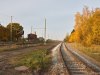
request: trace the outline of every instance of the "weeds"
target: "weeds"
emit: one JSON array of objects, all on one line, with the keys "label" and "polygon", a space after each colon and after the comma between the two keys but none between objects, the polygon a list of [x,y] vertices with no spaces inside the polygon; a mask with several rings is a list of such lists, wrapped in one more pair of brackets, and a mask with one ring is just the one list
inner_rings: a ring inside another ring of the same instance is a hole
[{"label": "weeds", "polygon": [[16,64],[16,66],[19,66],[24,65],[28,67],[32,70],[34,71],[35,70],[40,70],[45,71],[50,67],[51,63],[51,59],[50,54],[48,50],[36,50],[34,51],[33,51],[29,54],[23,56],[23,57],[16,59],[19,60]]}]

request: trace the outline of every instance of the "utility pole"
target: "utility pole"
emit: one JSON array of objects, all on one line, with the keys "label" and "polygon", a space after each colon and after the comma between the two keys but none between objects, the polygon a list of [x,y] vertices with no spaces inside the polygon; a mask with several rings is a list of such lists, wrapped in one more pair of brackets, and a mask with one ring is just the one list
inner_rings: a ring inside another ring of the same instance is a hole
[{"label": "utility pole", "polygon": [[33,32],[32,28],[34,27],[32,25],[31,27],[31,34]]},{"label": "utility pole", "polygon": [[10,29],[11,36],[10,34],[11,38],[11,44],[12,42],[12,15],[11,18],[11,27],[10,25],[11,29],[10,27],[11,31]]},{"label": "utility pole", "polygon": [[0,21],[0,25],[1,27],[1,23]]},{"label": "utility pole", "polygon": [[48,35],[48,40],[49,38],[49,33]]},{"label": "utility pole", "polygon": [[46,46],[46,17],[45,19],[45,23],[44,34],[44,43]]}]

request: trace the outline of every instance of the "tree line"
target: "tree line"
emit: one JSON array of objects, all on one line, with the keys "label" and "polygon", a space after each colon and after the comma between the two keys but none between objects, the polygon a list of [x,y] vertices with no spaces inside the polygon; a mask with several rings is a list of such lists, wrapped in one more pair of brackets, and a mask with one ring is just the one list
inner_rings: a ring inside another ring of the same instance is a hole
[{"label": "tree line", "polygon": [[24,34],[23,27],[18,23],[10,23],[5,27],[2,25],[0,25],[0,41],[6,42],[13,41],[19,41],[17,40],[21,39],[22,35]]},{"label": "tree line", "polygon": [[70,35],[67,35],[65,40],[67,40],[69,42],[76,42],[81,43],[86,46],[89,46],[93,44],[100,45],[100,8],[97,8],[93,10],[94,9],[90,10],[89,11],[88,7],[85,7],[84,6],[83,11],[82,13],[78,12],[75,14],[75,25],[73,30]]}]

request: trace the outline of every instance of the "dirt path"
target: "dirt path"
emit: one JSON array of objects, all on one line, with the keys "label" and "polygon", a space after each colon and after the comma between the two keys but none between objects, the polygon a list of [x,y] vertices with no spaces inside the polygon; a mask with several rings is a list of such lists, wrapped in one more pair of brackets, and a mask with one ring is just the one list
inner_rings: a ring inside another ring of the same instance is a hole
[{"label": "dirt path", "polygon": [[[44,46],[45,45],[39,46],[37,46],[23,49],[11,51],[8,51],[0,53],[0,75],[25,75],[25,74],[18,73],[14,68],[16,67],[8,61],[15,57],[19,56],[21,57],[21,56],[29,53],[34,50],[41,49],[49,49],[57,44],[58,43],[54,43],[52,44],[48,44]],[[26,72],[26,75],[33,75],[31,73],[31,72],[27,74]],[[15,59],[16,59],[17,58],[15,58]]]}]

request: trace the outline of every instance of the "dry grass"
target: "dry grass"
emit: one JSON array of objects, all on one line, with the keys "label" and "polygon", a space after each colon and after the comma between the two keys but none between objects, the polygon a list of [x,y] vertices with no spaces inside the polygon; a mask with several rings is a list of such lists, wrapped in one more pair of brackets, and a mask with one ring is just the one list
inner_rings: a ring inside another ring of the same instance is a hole
[{"label": "dry grass", "polygon": [[0,52],[13,50],[19,48],[19,46],[15,45],[10,45],[6,46],[1,46],[0,48]]},{"label": "dry grass", "polygon": [[76,43],[72,43],[71,46],[76,49],[91,57],[97,61],[100,62],[100,45],[93,45],[90,47],[84,47],[83,45]]}]

